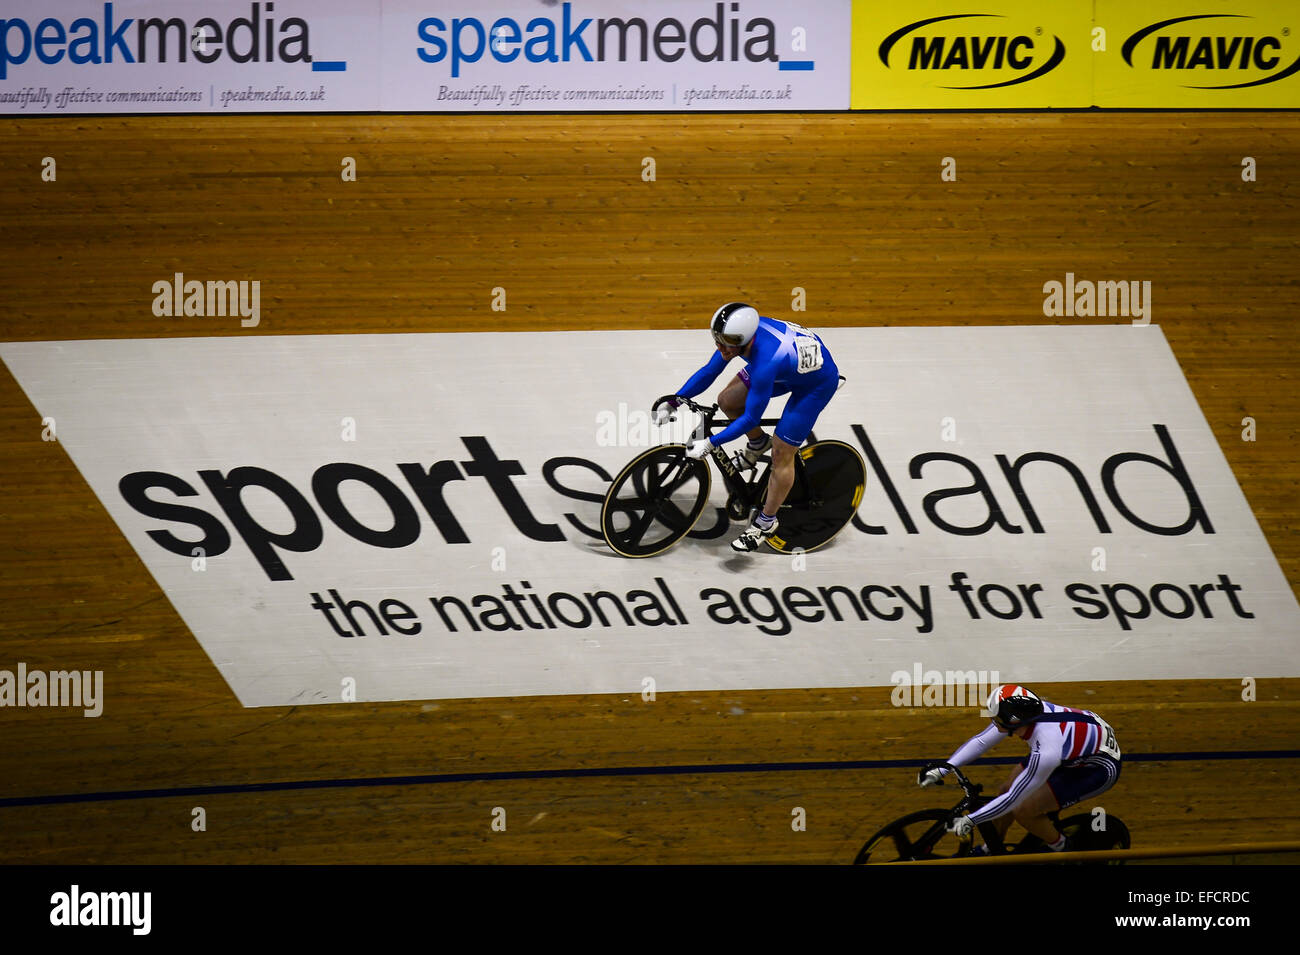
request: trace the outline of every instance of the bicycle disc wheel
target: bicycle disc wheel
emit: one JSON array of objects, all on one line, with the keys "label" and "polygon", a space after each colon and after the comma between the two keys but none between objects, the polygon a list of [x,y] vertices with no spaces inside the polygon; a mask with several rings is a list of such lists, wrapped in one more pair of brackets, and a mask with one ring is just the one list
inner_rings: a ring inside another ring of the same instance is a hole
[{"label": "bicycle disc wheel", "polygon": [[806,481],[801,482],[797,475],[789,494],[779,513],[780,524],[776,535],[767,542],[774,549],[785,554],[799,548],[806,552],[825,546],[847,525],[856,512],[865,490],[866,470],[861,456],[853,447],[842,441],[829,440],[817,442],[801,450]]},{"label": "bicycle disc wheel", "polygon": [[944,829],[952,814],[950,810],[932,809],[913,813],[896,820],[883,828],[864,845],[854,860],[855,865],[963,857],[970,854],[970,843],[965,843]]},{"label": "bicycle disc wheel", "polygon": [[[1127,827],[1119,818],[1108,814],[1105,819],[1105,829],[1098,831],[1093,829],[1094,817],[1089,814],[1078,814],[1059,821],[1058,829],[1073,840],[1076,850],[1087,851],[1121,850],[1130,848],[1131,838]],[[1113,860],[1112,864],[1122,864],[1122,860]]]},{"label": "bicycle disc wheel", "polygon": [[639,558],[652,556],[666,550],[689,532],[704,509],[711,489],[711,475],[706,462],[684,458],[685,445],[671,444],[649,449],[636,457],[617,475],[606,494],[601,510],[601,528],[605,540],[614,551],[625,557]]}]

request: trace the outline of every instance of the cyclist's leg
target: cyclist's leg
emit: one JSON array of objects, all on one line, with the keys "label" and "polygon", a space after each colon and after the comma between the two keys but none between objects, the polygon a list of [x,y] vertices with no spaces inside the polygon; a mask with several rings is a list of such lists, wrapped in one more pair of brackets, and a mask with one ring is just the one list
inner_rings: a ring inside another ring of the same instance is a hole
[{"label": "cyclist's leg", "polygon": [[[1013,821],[1019,822],[1028,831],[1048,844],[1056,842],[1060,834],[1047,816],[1048,812],[1056,810],[1058,805],[1050,784],[1055,777],[1055,773],[1049,780],[1049,784],[1032,793],[1011,813],[992,820],[991,824],[1005,841],[1006,833]],[[1027,761],[1023,760],[1014,766],[1006,781],[999,790],[999,795],[1006,793],[1027,766]]]},{"label": "cyclist's leg", "polygon": [[1027,796],[1013,812],[1014,818],[1027,830],[1048,845],[1056,843],[1062,836],[1047,814],[1061,808],[1048,778],[1049,782]]},{"label": "cyclist's leg", "polygon": [[733,419],[743,412],[748,389],[748,377],[746,371],[742,369],[723,389],[718,396],[718,404],[723,413],[729,418]]},{"label": "cyclist's leg", "polygon": [[1120,775],[1120,762],[1103,753],[1098,753],[1057,769],[1048,779],[1046,788],[1051,788],[1058,809],[1066,809],[1082,801],[1104,793],[1114,786]]},{"label": "cyclist's leg", "polygon": [[1057,841],[1061,835],[1046,813],[1070,807],[1081,801],[1103,793],[1112,787],[1119,778],[1120,763],[1106,754],[1096,754],[1069,765],[1060,767],[1050,775],[1045,786],[1028,797],[1015,812],[1016,818],[1030,831],[1049,844]]},{"label": "cyclist's leg", "polygon": [[774,431],[772,447],[772,466],[763,511],[764,515],[776,515],[794,482],[794,456],[797,450],[807,439],[820,413],[839,389],[838,374],[831,370],[816,387],[802,394],[792,394]]},{"label": "cyclist's leg", "polygon": [[1104,793],[1115,785],[1120,775],[1121,762],[1104,753],[1098,753],[1079,760],[1073,764],[1062,767],[1049,777],[1048,783],[1052,788],[1061,809],[1068,808],[1082,801]]},{"label": "cyclist's leg", "polygon": [[[732,381],[719,393],[718,400],[719,407],[728,418],[733,420],[743,415],[748,394],[750,381],[747,369],[742,369]],[[765,438],[765,432],[757,425],[746,434],[753,443]]]},{"label": "cyclist's leg", "polygon": [[773,517],[778,513],[780,506],[788,495],[794,479],[794,456],[798,448],[779,437],[773,436],[771,450],[772,460],[765,501],[762,510],[764,516]]}]

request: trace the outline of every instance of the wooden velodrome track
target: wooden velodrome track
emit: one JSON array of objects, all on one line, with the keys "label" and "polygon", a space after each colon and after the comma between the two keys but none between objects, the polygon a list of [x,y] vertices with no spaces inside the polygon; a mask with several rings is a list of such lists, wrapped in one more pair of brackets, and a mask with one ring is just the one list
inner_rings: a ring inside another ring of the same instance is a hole
[{"label": "wooden velodrome track", "polygon": [[[781,314],[795,285],[808,289],[807,324],[1043,324],[1041,283],[1070,271],[1081,277],[1150,279],[1160,323],[1292,587],[1300,589],[1300,432],[1297,247],[1300,242],[1300,117],[1293,113],[1015,114],[68,118],[0,121],[1,340],[512,329],[699,328],[720,301],[746,298]],[[109,701],[97,721],[72,710],[0,709],[0,862],[847,862],[873,829],[902,813],[943,801],[915,789],[913,768],[784,770],[774,763],[941,758],[980,725],[969,711],[892,709],[887,688],[635,696],[533,698],[243,709],[57,443],[42,442],[39,417],[7,370],[0,377],[0,667],[104,669]],[[1193,759],[1126,763],[1122,782],[1102,800],[1149,846],[1300,839],[1300,759]],[[1261,680],[1256,703],[1240,702],[1242,674],[1215,681],[1040,686],[1051,699],[1098,709],[1115,725],[1127,754],[1295,750],[1300,734],[1300,680]],[[154,318],[149,287],[174,272],[262,279],[262,321],[255,332],[221,320]],[[304,781],[704,764],[761,764],[746,772],[585,775],[187,793],[180,789]],[[123,792],[133,798],[60,801],[43,797]],[[507,313],[489,311],[492,287],[509,288]],[[43,156],[57,158],[57,183],[40,181]],[[939,181],[943,156],[957,159],[957,182]],[[1241,181],[1241,157],[1257,159],[1258,182]],[[342,157],[357,159],[357,182],[340,181]],[[192,807],[207,809],[207,832],[191,832]],[[507,832],[490,831],[494,806],[507,808]],[[1245,415],[1257,419],[1258,441],[1240,439]],[[791,831],[791,810],[807,810],[807,832]],[[657,180],[641,180],[644,156],[656,158]]]}]

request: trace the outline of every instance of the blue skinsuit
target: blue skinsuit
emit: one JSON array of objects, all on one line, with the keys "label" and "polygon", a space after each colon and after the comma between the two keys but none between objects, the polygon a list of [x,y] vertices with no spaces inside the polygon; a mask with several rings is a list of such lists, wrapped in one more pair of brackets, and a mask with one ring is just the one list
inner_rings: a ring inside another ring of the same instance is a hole
[{"label": "blue skinsuit", "polygon": [[[819,414],[839,387],[839,372],[828,350],[815,333],[795,324],[762,317],[740,377],[749,385],[744,413],[711,439],[713,446],[721,446],[758,426],[770,399],[787,393],[791,394],[775,431],[775,436],[797,448],[806,440]],[[709,362],[692,376],[678,392],[682,397],[693,398],[713,384],[729,362],[716,350]]]}]

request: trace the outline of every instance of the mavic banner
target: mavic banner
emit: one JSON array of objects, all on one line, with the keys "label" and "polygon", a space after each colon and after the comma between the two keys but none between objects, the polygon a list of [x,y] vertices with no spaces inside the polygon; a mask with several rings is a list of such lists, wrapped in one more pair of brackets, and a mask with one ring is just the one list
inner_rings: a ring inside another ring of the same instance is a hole
[{"label": "mavic banner", "polygon": [[854,0],[853,11],[852,107],[858,109],[1072,107],[1091,106],[1092,62],[1087,42],[1092,10],[1089,2],[1043,4],[1034,0],[993,0],[983,5],[955,4],[949,0],[924,0],[903,4],[872,0]]},{"label": "mavic banner", "polygon": [[861,109],[1090,107],[1135,108],[1296,108],[1300,103],[1300,49],[1295,6],[1267,0],[1238,0],[1223,8],[1181,0],[1155,0],[1137,4],[1121,0],[1079,0],[1047,4],[1025,0],[999,0],[983,5],[960,5],[947,0],[927,0],[903,6],[878,0],[853,0],[852,107]]},{"label": "mavic banner", "polygon": [[0,355],[76,465],[245,706],[515,695],[886,685],[898,670],[995,671],[1025,681],[1297,676],[1300,610],[1158,326],[978,328],[828,328],[821,336],[847,382],[816,422],[815,437],[848,441],[867,461],[867,488],[856,519],[827,548],[808,554],[734,554],[720,480],[692,536],[657,557],[634,561],[614,555],[598,534],[599,503],[611,477],[644,446],[685,437],[687,421],[656,429],[646,414],[653,398],[675,390],[711,353],[708,331],[252,337],[19,343],[0,346]]},{"label": "mavic banner", "polygon": [[1237,0],[1230,4],[1196,4],[1181,0],[1152,0],[1139,4],[1115,0],[1096,0],[1096,26],[1105,30],[1106,48],[1095,55],[1095,103],[1104,107],[1268,108],[1300,106],[1300,6],[1268,0]]}]

